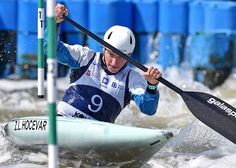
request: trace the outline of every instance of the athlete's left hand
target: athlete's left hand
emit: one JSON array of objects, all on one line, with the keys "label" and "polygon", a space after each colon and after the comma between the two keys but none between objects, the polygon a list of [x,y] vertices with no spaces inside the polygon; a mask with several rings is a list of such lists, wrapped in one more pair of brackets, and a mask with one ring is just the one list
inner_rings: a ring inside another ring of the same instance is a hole
[{"label": "athlete's left hand", "polygon": [[142,75],[149,83],[154,85],[158,83],[160,81],[156,80],[161,77],[162,77],[162,73],[156,68],[152,67],[149,67],[147,72],[144,72]]}]

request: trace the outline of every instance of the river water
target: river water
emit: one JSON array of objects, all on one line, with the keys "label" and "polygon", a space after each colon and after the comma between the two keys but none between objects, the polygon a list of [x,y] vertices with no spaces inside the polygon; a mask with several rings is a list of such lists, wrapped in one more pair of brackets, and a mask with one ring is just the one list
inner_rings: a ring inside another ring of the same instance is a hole
[{"label": "river water", "polygon": [[[236,145],[232,143],[196,119],[188,109],[180,96],[173,91],[162,84],[159,84],[160,97],[159,106],[157,112],[154,116],[146,116],[140,112],[133,102],[127,107],[123,111],[116,121],[117,124],[154,129],[166,129],[174,132],[174,138],[160,151],[149,161],[141,168],[230,168],[236,166]],[[48,115],[48,108],[47,99],[37,99],[37,80],[14,80],[0,79],[0,131],[3,131],[4,124],[15,118],[29,116]],[[180,68],[172,67],[163,71],[163,77],[178,87],[186,91],[197,91],[211,94],[223,100],[236,107],[236,71],[235,69],[225,82],[220,86],[212,90],[200,83],[193,81],[192,70],[187,65]],[[43,153],[25,150],[20,150],[14,147],[0,133],[0,167],[7,168],[39,168],[48,167],[48,159],[47,155]],[[58,99],[59,103],[68,85],[69,81],[68,77],[57,79]],[[74,167],[92,167],[90,166],[81,166],[81,160],[69,160],[59,159],[59,168]],[[161,67],[153,65],[158,67],[161,71]]]}]

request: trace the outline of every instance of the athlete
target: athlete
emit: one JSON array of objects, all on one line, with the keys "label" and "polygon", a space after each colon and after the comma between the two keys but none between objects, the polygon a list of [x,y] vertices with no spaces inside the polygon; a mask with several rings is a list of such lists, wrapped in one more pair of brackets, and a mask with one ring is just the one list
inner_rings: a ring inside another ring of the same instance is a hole
[{"label": "athlete", "polygon": [[[103,47],[103,53],[94,51],[86,47],[79,45],[69,45],[61,41],[57,40],[57,56],[58,62],[69,66],[71,70],[70,79],[70,84],[62,100],[57,107],[58,115],[69,117],[76,117],[96,120],[114,123],[116,119],[121,112],[130,101],[130,100],[134,100],[136,104],[144,114],[151,115],[155,114],[158,106],[159,94],[157,87],[158,83],[159,83],[157,79],[163,75],[157,68],[149,67],[147,72],[141,74],[132,69],[127,65],[127,61],[109,49],[110,48]],[[135,38],[131,30],[125,27],[119,26],[113,26],[104,34],[104,40],[124,53],[130,56],[134,49],[135,45]],[[58,4],[55,9],[56,13],[56,21],[58,29],[63,20],[62,15],[68,15],[68,11],[64,5]],[[45,32],[44,52],[47,53],[46,49],[47,43],[47,28]],[[59,29],[57,35],[57,39],[59,39]]]}]

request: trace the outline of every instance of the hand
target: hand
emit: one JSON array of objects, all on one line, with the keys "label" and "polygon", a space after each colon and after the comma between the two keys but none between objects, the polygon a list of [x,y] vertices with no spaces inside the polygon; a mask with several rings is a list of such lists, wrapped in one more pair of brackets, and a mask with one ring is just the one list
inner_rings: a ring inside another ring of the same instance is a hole
[{"label": "hand", "polygon": [[156,80],[161,77],[162,77],[162,73],[158,71],[158,69],[153,67],[149,67],[147,72],[145,72],[144,71],[143,76],[149,83],[154,85],[158,83],[160,81]]},{"label": "hand", "polygon": [[63,21],[65,19],[62,18],[63,14],[66,16],[68,15],[68,9],[66,9],[65,5],[63,5],[61,4],[59,2],[55,8],[55,15],[56,23],[59,23]]}]

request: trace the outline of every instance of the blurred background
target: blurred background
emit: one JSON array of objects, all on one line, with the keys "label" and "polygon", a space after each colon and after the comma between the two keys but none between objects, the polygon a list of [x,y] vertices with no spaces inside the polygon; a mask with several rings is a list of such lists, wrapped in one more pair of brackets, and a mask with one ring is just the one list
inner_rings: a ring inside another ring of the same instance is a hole
[{"label": "blurred background", "polygon": [[[131,57],[148,67],[153,66],[161,70],[164,77],[181,89],[189,91],[200,91],[214,95],[236,107],[236,38],[235,34],[236,26],[236,2],[232,1],[166,0],[57,0],[69,9],[68,17],[102,38],[105,32],[113,25],[120,25],[128,27],[134,32],[136,39],[136,45],[135,50]],[[11,168],[33,167],[48,168],[48,155],[29,150],[23,151],[13,147],[10,142],[5,139],[1,133],[5,124],[11,120],[19,117],[48,115],[48,104],[47,99],[39,99],[37,94],[38,86],[37,78],[38,74],[38,21],[38,0],[0,0],[0,135],[0,167]],[[181,97],[177,93],[161,84],[157,87],[161,95],[156,115],[152,116],[143,115],[133,101],[117,119],[116,124],[154,129],[166,129],[174,133],[174,138],[146,164],[142,167],[145,168],[232,168],[236,166],[236,146],[231,142],[195,118],[187,108]],[[65,21],[60,25],[60,37],[63,42],[70,44],[78,44],[86,46],[98,52],[102,52],[101,45]],[[57,102],[61,101],[69,82],[69,68],[58,63],[57,95]],[[79,167],[81,160],[74,156],[67,160],[60,158],[60,168],[71,167]],[[40,22],[46,29],[46,0],[45,3],[45,23]],[[46,56],[45,57],[45,79],[47,71]]]},{"label": "blurred background", "polygon": [[[131,57],[143,64],[151,63],[155,62],[164,69],[171,67],[179,67],[188,64],[192,71],[195,80],[202,83],[212,89],[223,83],[225,79],[229,76],[236,64],[236,38],[235,34],[236,26],[236,2],[232,1],[210,1],[188,0],[59,0],[56,2],[65,4],[69,12],[68,17],[102,38],[105,32],[113,25],[120,25],[128,27],[134,32],[136,39],[136,47]],[[38,59],[38,0],[0,0],[0,78],[37,79]],[[63,22],[60,28],[61,33],[60,37],[63,42],[70,44],[78,44],[86,46],[96,51],[102,52],[101,45],[68,23]],[[69,71],[68,67],[58,64],[58,77],[65,77]],[[45,2],[45,22],[44,27],[47,28],[46,17],[46,0]],[[47,67],[45,58],[45,74]]]}]

